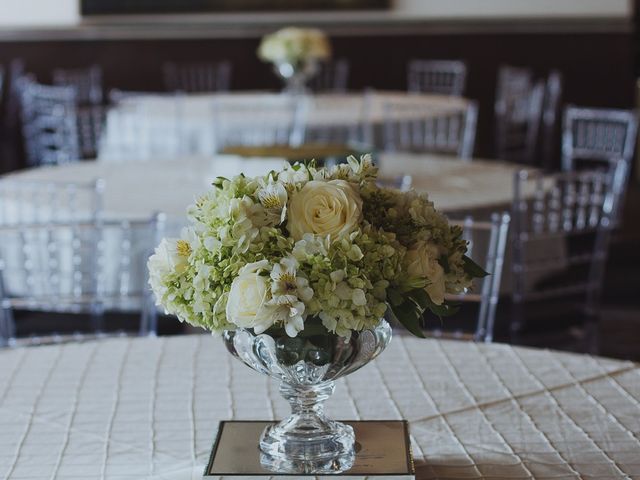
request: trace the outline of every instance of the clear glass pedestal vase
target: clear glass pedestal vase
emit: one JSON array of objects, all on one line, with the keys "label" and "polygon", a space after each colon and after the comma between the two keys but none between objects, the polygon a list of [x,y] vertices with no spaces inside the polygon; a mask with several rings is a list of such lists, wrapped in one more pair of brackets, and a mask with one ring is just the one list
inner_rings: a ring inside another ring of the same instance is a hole
[{"label": "clear glass pedestal vase", "polygon": [[235,356],[255,370],[280,380],[280,393],[291,405],[291,415],[279,422],[267,427],[260,437],[261,464],[270,471],[285,473],[340,473],[352,467],[355,457],[355,438],[353,430],[349,425],[329,419],[324,413],[323,404],[331,396],[335,387],[334,380],[357,370],[378,356],[391,341],[391,327],[382,319],[375,328],[354,333],[349,340],[333,335],[314,335],[291,338],[285,336],[256,335],[251,331],[242,329],[225,332],[223,337],[228,350]]},{"label": "clear glass pedestal vase", "polygon": [[280,62],[274,64],[274,69],[277,75],[281,78],[284,83],[284,93],[294,95],[300,95],[308,93],[307,83],[311,78],[317,74],[319,67],[318,61],[309,59],[295,63],[291,62]]}]

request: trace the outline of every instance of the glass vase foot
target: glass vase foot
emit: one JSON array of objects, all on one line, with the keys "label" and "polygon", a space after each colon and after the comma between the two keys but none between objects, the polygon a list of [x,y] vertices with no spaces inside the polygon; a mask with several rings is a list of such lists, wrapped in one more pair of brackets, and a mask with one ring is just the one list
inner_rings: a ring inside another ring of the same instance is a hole
[{"label": "glass vase foot", "polygon": [[330,420],[324,415],[322,404],[334,391],[334,382],[330,381],[312,385],[292,385],[284,383],[280,385],[280,392],[291,404],[292,414],[281,422],[267,427],[262,434],[260,440],[260,449],[269,464],[298,472],[311,470],[336,472],[337,465],[346,470],[352,466],[355,453],[355,435],[352,427],[337,421]]}]

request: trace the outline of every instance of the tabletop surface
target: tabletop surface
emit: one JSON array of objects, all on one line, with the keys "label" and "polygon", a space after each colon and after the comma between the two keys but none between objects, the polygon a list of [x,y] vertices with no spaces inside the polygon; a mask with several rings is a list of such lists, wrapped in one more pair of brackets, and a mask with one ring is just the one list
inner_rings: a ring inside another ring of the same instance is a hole
[{"label": "tabletop surface", "polygon": [[[419,339],[396,335],[385,353],[365,368],[337,382],[336,392],[326,405],[328,414],[336,419],[408,419],[418,479],[621,479],[640,478],[640,367],[633,363],[588,356],[506,346]],[[221,340],[204,334],[178,337],[122,339],[0,351],[0,479],[195,479],[201,476],[220,420],[274,419],[283,417],[289,411],[274,382],[248,368],[226,352]]]},{"label": "tabletop surface", "polygon": [[[125,218],[146,218],[155,212],[164,212],[169,216],[184,222],[186,208],[201,194],[206,191],[217,176],[226,176],[244,173],[249,176],[267,174],[270,170],[282,168],[282,159],[248,159],[227,155],[219,155],[214,157],[194,157],[170,160],[106,162],[93,161],[30,169],[8,175],[3,178],[45,181],[90,182],[102,177],[106,185],[104,204],[106,217]],[[402,174],[412,175],[412,186],[418,190],[428,192],[438,209],[445,212],[449,211],[482,207],[498,207],[508,209],[511,200],[513,174],[520,167],[502,162],[481,160],[465,161],[452,157],[430,154],[419,154],[392,153],[378,155],[381,176],[392,177]]]}]

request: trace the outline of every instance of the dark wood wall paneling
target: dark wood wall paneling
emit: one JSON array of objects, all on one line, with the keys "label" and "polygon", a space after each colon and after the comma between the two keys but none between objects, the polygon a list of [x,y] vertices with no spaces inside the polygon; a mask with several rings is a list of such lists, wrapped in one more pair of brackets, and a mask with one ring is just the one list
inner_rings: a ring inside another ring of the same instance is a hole
[{"label": "dark wood wall paneling", "polygon": [[[633,33],[619,33],[553,33],[491,34],[483,33],[364,36],[345,36],[332,38],[336,57],[346,57],[351,63],[350,88],[357,90],[369,87],[380,89],[406,89],[406,62],[413,58],[459,58],[467,61],[469,68],[467,96],[480,101],[480,115],[476,155],[486,157],[493,157],[493,108],[496,73],[500,63],[532,67],[542,76],[551,69],[559,69],[565,77],[565,102],[593,106],[631,108],[634,104],[634,50]],[[0,63],[6,64],[11,58],[20,57],[25,59],[28,71],[35,73],[40,81],[49,82],[51,70],[57,67],[77,67],[95,63],[103,65],[105,87],[131,90],[162,90],[161,67],[163,61],[170,60],[181,62],[230,59],[234,66],[232,88],[237,90],[254,89],[278,89],[280,85],[269,66],[260,62],[255,54],[259,39],[198,39],[194,40],[133,40],[0,42]]]}]

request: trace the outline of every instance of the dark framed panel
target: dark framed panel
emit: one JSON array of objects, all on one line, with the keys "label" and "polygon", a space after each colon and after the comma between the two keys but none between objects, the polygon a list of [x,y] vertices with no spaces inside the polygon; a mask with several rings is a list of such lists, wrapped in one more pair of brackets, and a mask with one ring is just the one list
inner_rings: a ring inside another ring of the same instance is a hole
[{"label": "dark framed panel", "polygon": [[388,8],[390,0],[81,0],[81,15],[143,14],[172,13],[212,13],[254,11],[278,11],[343,10],[382,9]]}]

